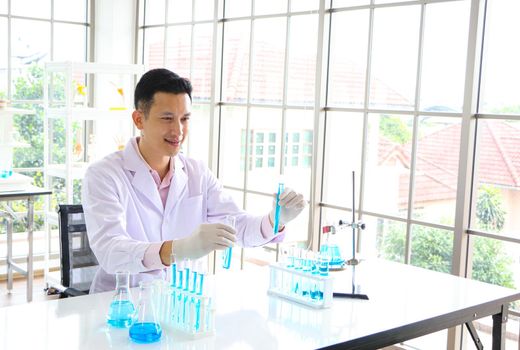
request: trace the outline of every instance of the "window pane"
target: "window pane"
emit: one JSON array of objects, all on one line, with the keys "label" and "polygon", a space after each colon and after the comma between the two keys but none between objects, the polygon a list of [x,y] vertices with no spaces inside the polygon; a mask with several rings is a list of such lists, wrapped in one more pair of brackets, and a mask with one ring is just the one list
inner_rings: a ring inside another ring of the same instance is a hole
[{"label": "window pane", "polygon": [[213,24],[209,23],[208,24],[194,25],[194,38],[193,42],[194,54],[194,68],[191,76],[194,87],[193,95],[194,99],[205,101],[209,101],[211,98],[212,72],[212,51],[213,29]]},{"label": "window pane", "polygon": [[293,12],[304,11],[313,10],[317,10],[319,7],[319,0],[299,0],[297,1],[291,1],[291,11]]},{"label": "window pane", "polygon": [[[414,204],[413,219],[448,225],[454,225],[455,206],[459,157],[461,122],[459,118],[419,117],[419,136],[417,146],[416,169],[414,189]],[[411,153],[411,143],[409,142],[405,146]]]},{"label": "window pane", "polygon": [[11,14],[14,15],[28,17],[32,17],[50,19],[51,15],[51,0],[17,0],[15,1],[11,1]]},{"label": "window pane", "polygon": [[7,14],[8,8],[8,0],[0,0],[0,14]]},{"label": "window pane", "polygon": [[374,11],[374,38],[373,42],[371,76],[370,95],[370,106],[381,108],[412,109],[415,102],[415,95],[418,49],[420,5],[383,8],[379,8]]},{"label": "window pane", "polygon": [[[273,193],[276,188],[276,183],[280,170],[279,165],[272,167],[268,167],[267,156],[263,155],[263,151],[268,145],[264,136],[271,132],[280,132],[282,124],[281,114],[281,110],[277,109],[261,108],[251,108],[250,113],[250,129],[255,133],[253,148],[254,146],[256,156],[260,150],[262,155],[260,158],[256,157],[256,168],[251,170],[248,175],[248,189],[256,191],[260,191],[268,193]],[[275,158],[278,164],[279,155],[278,150],[280,148],[280,144],[274,144],[277,150]],[[266,161],[262,161],[265,156]]]},{"label": "window pane", "polygon": [[188,22],[192,20],[192,0],[169,0],[168,9],[168,23],[184,22]]},{"label": "window pane", "polygon": [[247,102],[248,84],[249,58],[249,51],[250,21],[236,21],[224,23],[224,35],[226,39],[224,43],[222,83],[223,92],[222,100],[232,102]]},{"label": "window pane", "polygon": [[520,34],[520,23],[517,19],[517,15],[520,11],[520,2],[516,0],[504,0],[502,1],[490,1],[487,7],[485,40],[483,58],[483,67],[480,104],[479,108],[480,112],[489,113],[520,114],[520,90],[517,83],[520,79],[520,47],[511,43],[516,43]]},{"label": "window pane", "polygon": [[[351,208],[352,199],[352,171],[356,171],[356,182],[359,186],[359,182],[361,159],[361,152],[363,129],[363,115],[358,113],[351,113],[329,112],[327,115],[327,122],[326,126],[327,134],[325,141],[323,185],[323,197],[325,202],[349,208]],[[359,203],[359,187],[357,185],[356,203]]]},{"label": "window pane", "polygon": [[364,106],[367,56],[369,10],[358,10],[356,11],[350,11],[333,14],[332,21],[329,85],[328,105],[333,105],[353,107],[360,107]]},{"label": "window pane", "polygon": [[[18,104],[13,107],[29,109],[36,112],[32,115],[15,115],[13,119],[14,139],[30,146],[28,147],[13,148],[13,168],[21,167],[25,168],[34,167],[43,167],[43,112],[41,106],[30,104]],[[22,91],[30,90],[33,87],[30,79],[34,79],[34,75],[29,75],[28,79],[19,82]],[[23,99],[26,95],[19,93],[12,97],[18,99]],[[41,70],[37,72],[40,74]]]},{"label": "window pane", "polygon": [[159,68],[164,68],[164,28],[158,27],[160,28],[153,28],[145,29],[144,34],[144,52],[143,63],[148,69]]},{"label": "window pane", "polygon": [[287,13],[287,0],[263,0],[254,2],[255,6],[254,14],[255,16],[259,15],[272,14]]},{"label": "window pane", "polygon": [[251,14],[251,0],[226,0],[225,3],[225,17],[235,17],[250,16]]},{"label": "window pane", "polygon": [[247,111],[245,107],[225,106],[221,109],[222,121],[222,125],[220,137],[220,148],[221,150],[219,160],[219,177],[224,184],[234,187],[244,187],[245,154],[240,151],[245,148],[247,144],[250,148],[251,139],[246,140],[245,136],[246,132],[246,123]]},{"label": "window pane", "polygon": [[206,20],[213,19],[214,15],[214,0],[195,0],[195,16],[194,16],[196,21]]},{"label": "window pane", "polygon": [[411,238],[411,264],[423,268],[440,272],[449,273],[451,272],[451,266],[453,247],[453,232],[445,230],[424,226],[416,225],[412,225]]},{"label": "window pane", "polygon": [[46,22],[20,19],[12,19],[11,24],[11,41],[12,49],[11,56],[13,68],[18,68],[35,63],[41,63],[43,60],[48,59],[50,50],[50,23]]},{"label": "window pane", "polygon": [[[167,28],[168,33],[167,36],[167,48],[166,67],[182,77],[191,78],[190,72],[191,42],[191,25],[185,25],[181,26],[172,26]],[[194,82],[194,87],[198,86],[198,82]]]},{"label": "window pane", "polygon": [[409,186],[411,148],[413,116],[379,115],[371,114],[369,116],[367,153],[366,157],[365,198],[365,210],[403,217],[407,217]]},{"label": "window pane", "polygon": [[239,21],[234,22],[225,23],[224,28],[224,35],[226,39],[224,42],[224,47],[222,81],[222,100],[232,102],[247,102],[247,90],[249,67],[249,39],[250,21]]},{"label": "window pane", "polygon": [[314,102],[315,85],[316,57],[318,24],[317,15],[309,15],[305,16],[295,16],[290,18],[289,55],[287,100],[287,104],[292,105],[305,105],[312,106]]},{"label": "window pane", "polygon": [[78,22],[84,23],[88,22],[87,4],[87,0],[53,0],[54,18],[56,20],[62,20]]},{"label": "window pane", "polygon": [[257,19],[254,23],[254,45],[252,58],[254,67],[252,74],[252,101],[257,103],[278,104],[282,103],[283,96],[285,45],[286,18]]},{"label": "window pane", "polygon": [[[296,155],[296,163],[292,163],[291,166],[287,166],[284,171],[284,175],[288,186],[303,194],[305,199],[309,199],[310,197],[311,164],[307,161],[313,158],[309,157],[305,163],[298,160],[298,153],[302,146],[310,149],[309,155],[312,156],[312,151],[313,143],[312,139],[308,141],[298,137],[298,141],[288,142],[286,146],[290,146],[293,151],[292,155]],[[286,132],[299,135],[310,133],[312,136],[314,115],[313,111],[308,110],[304,111],[300,110],[288,109],[286,112]],[[286,150],[285,157],[289,156]],[[294,152],[295,147],[298,149]]]},{"label": "window pane", "polygon": [[145,9],[144,25],[164,24],[165,20],[165,11],[166,9],[165,0],[146,0]]},{"label": "window pane", "polygon": [[[366,225],[366,229],[361,234],[361,252],[363,256],[375,258],[375,257],[397,262],[404,263],[405,259],[406,223],[367,215],[363,215],[363,221]],[[349,222],[352,221],[351,213],[345,217]]]},{"label": "window pane", "polygon": [[333,4],[332,7],[335,8],[345,7],[358,6],[366,5],[370,4],[370,0],[333,0],[332,3]]},{"label": "window pane", "polygon": [[[35,70],[43,68],[33,68],[43,66],[43,61],[49,59],[50,45],[50,23],[39,21],[11,19],[11,36],[12,50],[11,55],[13,69],[12,72],[13,96],[20,94],[24,94],[28,99],[41,99],[43,96],[42,85],[42,72],[36,74]],[[23,79],[28,78],[28,74],[35,75],[31,78],[41,81],[34,86],[34,93],[30,93],[28,97],[28,91],[21,91],[21,87],[19,83],[21,83]]]},{"label": "window pane", "polygon": [[7,67],[8,57],[8,52],[7,45],[8,41],[7,34],[8,33],[7,28],[7,18],[0,18],[0,99],[3,99],[7,98],[7,89],[8,85],[7,78],[7,73],[8,65]]},{"label": "window pane", "polygon": [[209,140],[210,132],[209,127],[210,109],[209,105],[194,104],[192,110],[192,114],[189,121],[189,135],[187,141],[187,153],[190,157],[203,160],[204,162],[208,163],[209,159]]},{"label": "window pane", "polygon": [[443,3],[426,5],[426,11],[425,30],[423,44],[423,58],[422,66],[420,108],[426,111],[437,111],[441,112],[462,111],[466,60],[467,38],[469,11],[467,0]]},{"label": "window pane", "polygon": [[71,61],[82,62],[87,61],[86,53],[87,43],[87,27],[83,25],[72,25],[70,24],[54,23],[54,52],[53,59],[56,61]]},{"label": "window pane", "polygon": [[520,172],[520,159],[519,155],[520,145],[520,121],[496,120],[478,120],[477,129],[477,142],[475,183],[477,187],[476,204],[473,205],[476,209],[471,222],[471,226],[477,229],[518,237],[520,233],[520,191],[518,191],[520,187],[518,176]]}]

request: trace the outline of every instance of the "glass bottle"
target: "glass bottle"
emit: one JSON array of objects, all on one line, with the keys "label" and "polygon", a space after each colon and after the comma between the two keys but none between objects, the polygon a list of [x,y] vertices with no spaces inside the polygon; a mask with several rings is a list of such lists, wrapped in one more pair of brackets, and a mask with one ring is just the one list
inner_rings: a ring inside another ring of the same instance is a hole
[{"label": "glass bottle", "polygon": [[107,323],[112,326],[119,328],[125,328],[130,326],[132,322],[135,310],[134,305],[131,300],[129,284],[129,271],[118,271],[116,274],[116,285],[115,294],[110,305],[107,317]]},{"label": "glass bottle", "polygon": [[137,306],[136,315],[134,322],[129,330],[130,339],[137,343],[152,343],[157,341],[161,338],[162,332],[153,301],[153,296],[154,286],[153,281],[141,281],[139,285],[140,286],[139,299]]}]

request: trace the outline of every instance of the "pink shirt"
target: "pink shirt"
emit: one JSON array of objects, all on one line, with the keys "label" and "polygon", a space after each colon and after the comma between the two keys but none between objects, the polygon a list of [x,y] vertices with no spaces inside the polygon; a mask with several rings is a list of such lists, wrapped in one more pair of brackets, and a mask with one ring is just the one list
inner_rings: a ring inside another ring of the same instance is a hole
[{"label": "pink shirt", "polygon": [[[142,160],[148,168],[153,179],[156,184],[164,207],[168,196],[169,190],[174,173],[174,163],[176,162],[170,160],[170,168],[168,172],[161,181],[160,177],[157,171],[151,168],[145,160],[140,152],[138,145],[139,137],[131,139],[132,144]],[[166,268],[168,266],[163,265],[159,253],[163,242],[159,242],[153,243],[146,249],[143,259],[143,265],[147,268],[151,270]],[[273,227],[270,222],[269,215],[263,216],[261,227],[261,232],[264,237],[268,237],[267,232],[273,232]],[[275,243],[282,240],[283,235],[280,235],[279,238],[275,238],[272,242]],[[280,233],[284,230],[283,228]]]}]

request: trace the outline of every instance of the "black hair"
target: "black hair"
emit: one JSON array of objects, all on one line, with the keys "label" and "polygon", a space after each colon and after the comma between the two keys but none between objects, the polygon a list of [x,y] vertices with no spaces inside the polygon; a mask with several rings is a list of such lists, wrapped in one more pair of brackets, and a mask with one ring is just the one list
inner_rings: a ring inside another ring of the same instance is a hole
[{"label": "black hair", "polygon": [[191,82],[187,79],[181,77],[175,73],[167,69],[161,68],[153,69],[145,73],[137,83],[134,94],[134,103],[135,109],[141,109],[144,113],[147,116],[153,102],[153,98],[156,92],[162,92],[178,94],[185,93],[191,98],[192,88]]}]

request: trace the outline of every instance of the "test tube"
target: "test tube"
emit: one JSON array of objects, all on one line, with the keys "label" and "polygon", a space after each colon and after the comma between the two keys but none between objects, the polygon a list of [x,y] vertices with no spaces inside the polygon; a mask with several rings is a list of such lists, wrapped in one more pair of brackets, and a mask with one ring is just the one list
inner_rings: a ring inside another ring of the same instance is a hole
[{"label": "test tube", "polygon": [[279,204],[281,194],[284,192],[284,183],[280,181],[278,185],[278,188],[276,198],[276,203],[274,217],[273,233],[276,235],[278,234],[279,225],[280,207],[280,202]]},{"label": "test tube", "polygon": [[[230,268],[231,261],[232,255],[232,249],[233,248],[229,247],[224,250],[223,257],[223,268],[228,269]],[[231,227],[236,230],[236,221],[235,217],[228,215],[226,215],[222,223]]]}]

